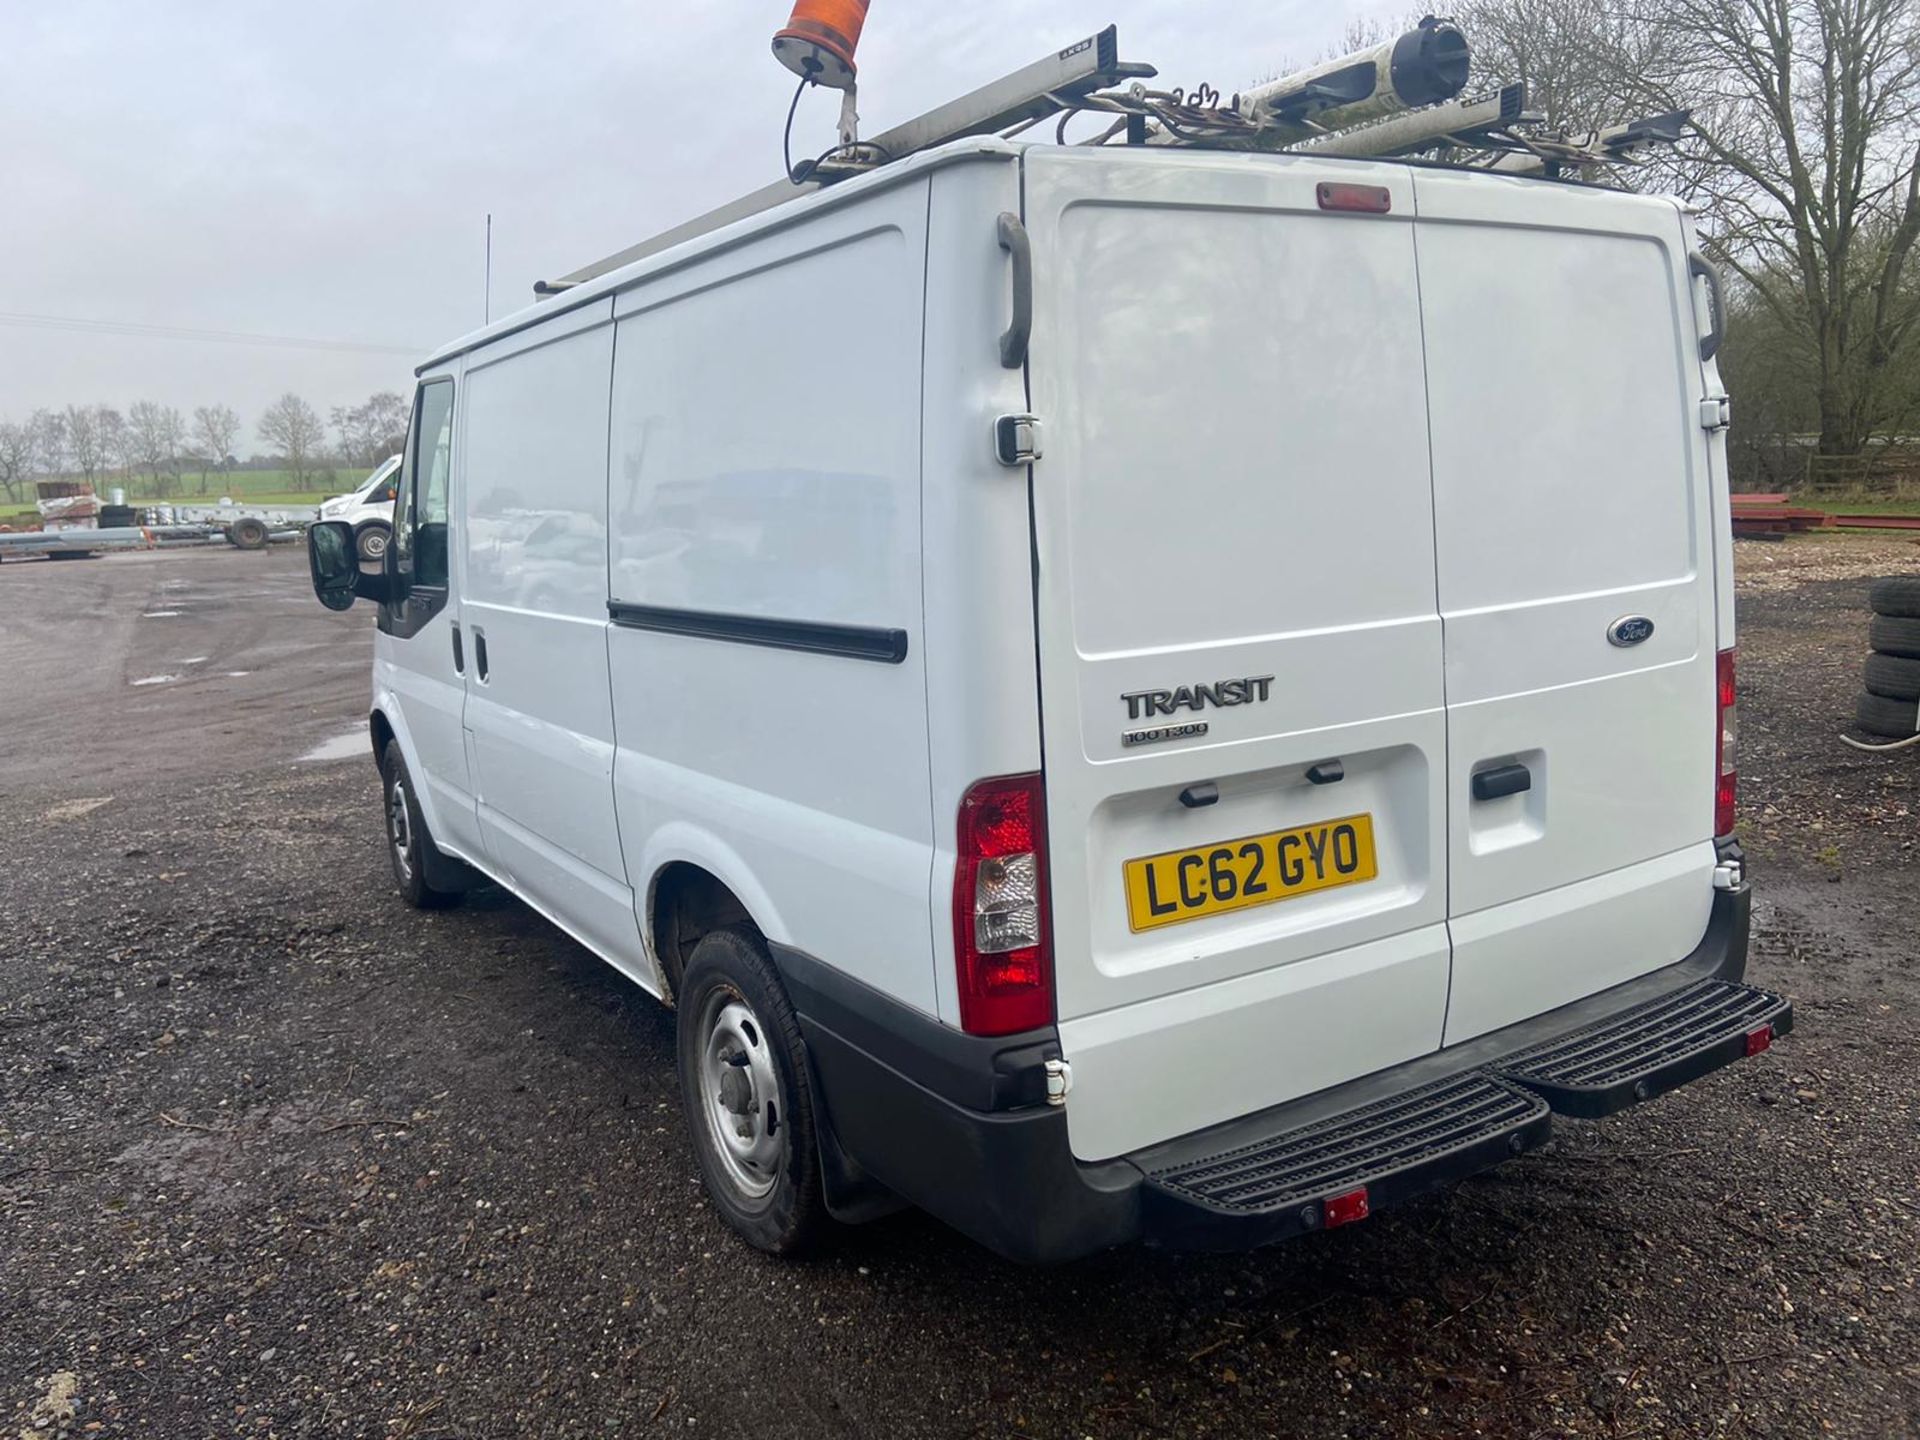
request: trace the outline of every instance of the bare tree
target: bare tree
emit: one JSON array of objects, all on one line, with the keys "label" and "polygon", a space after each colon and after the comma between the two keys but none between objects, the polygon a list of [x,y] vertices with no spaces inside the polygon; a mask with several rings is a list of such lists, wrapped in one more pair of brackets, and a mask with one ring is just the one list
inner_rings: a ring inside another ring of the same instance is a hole
[{"label": "bare tree", "polygon": [[132,453],[131,431],[123,414],[112,406],[102,405],[96,408],[95,422],[105,467],[119,474],[123,481],[131,481],[134,463]]},{"label": "bare tree", "polygon": [[159,420],[159,436],[162,452],[162,468],[176,493],[183,489],[183,458],[187,445],[188,431],[178,408],[168,406],[161,409]]},{"label": "bare tree", "polygon": [[74,470],[91,485],[102,467],[102,454],[95,407],[68,404],[62,417],[67,439],[68,457]]},{"label": "bare tree", "polygon": [[1482,88],[1489,82],[1525,81],[1528,109],[1541,112],[1549,129],[1578,131],[1620,119],[1632,102],[1620,80],[1627,58],[1637,51],[1642,33],[1616,0],[1466,0],[1453,11],[1472,44],[1475,87]]},{"label": "bare tree", "polygon": [[132,468],[142,471],[149,477],[157,497],[164,498],[167,492],[162,479],[168,448],[164,408],[152,401],[142,400],[134,403],[128,410],[129,453]]},{"label": "bare tree", "polygon": [[331,413],[331,422],[339,442],[340,458],[352,464],[372,466],[403,447],[410,416],[406,401],[398,392],[377,392],[359,406],[335,407]]},{"label": "bare tree", "polygon": [[1705,157],[1717,163],[1702,186],[1720,221],[1715,248],[1778,318],[1805,337],[1815,361],[1821,455],[1854,455],[1908,398],[1896,394],[1914,359],[1918,308],[1903,276],[1920,228],[1920,13],[1910,0],[1680,0],[1651,23],[1661,29],[1678,68],[1650,87],[1664,102],[1685,85],[1704,87],[1711,97],[1696,122]]},{"label": "bare tree", "polygon": [[1587,125],[1625,117],[1632,110],[1692,109],[1695,135],[1652,176],[1704,211],[1706,244],[1772,317],[1774,336],[1804,357],[1822,456],[1856,456],[1878,430],[1920,410],[1920,298],[1908,265],[1920,233],[1920,7],[1911,0],[1468,0],[1461,17],[1475,39],[1480,74],[1529,81],[1531,104],[1542,104],[1557,121]]},{"label": "bare tree", "polygon": [[10,500],[19,503],[25,498],[25,487],[31,473],[34,448],[28,425],[11,422],[0,422],[0,485]]},{"label": "bare tree", "polygon": [[259,434],[285,460],[296,487],[302,486],[310,473],[309,461],[315,457],[324,438],[322,423],[312,406],[290,391],[269,407],[259,422]]},{"label": "bare tree", "polygon": [[65,421],[61,414],[42,408],[33,412],[27,423],[31,449],[30,468],[33,473],[46,477],[55,477],[66,473],[67,441]]},{"label": "bare tree", "polygon": [[239,417],[228,405],[196,406],[193,419],[192,433],[195,445],[200,449],[202,459],[200,489],[202,494],[206,493],[208,467],[225,470],[233,458],[232,452],[241,428]]}]

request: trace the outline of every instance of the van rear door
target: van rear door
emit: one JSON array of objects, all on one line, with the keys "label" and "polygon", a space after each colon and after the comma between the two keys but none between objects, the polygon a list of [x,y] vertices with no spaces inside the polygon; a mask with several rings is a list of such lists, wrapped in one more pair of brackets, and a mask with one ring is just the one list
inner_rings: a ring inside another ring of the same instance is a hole
[{"label": "van rear door", "polygon": [[[1025,153],[1025,206],[1036,279],[1028,385],[1045,443],[1032,475],[1040,680],[1059,1035],[1073,1077],[1067,1124],[1077,1156],[1104,1158],[1300,1096],[1437,1049],[1447,997],[1444,699],[1410,175],[1405,171],[1240,156],[1036,148]],[[1385,214],[1324,212],[1317,186],[1347,181],[1381,188]]]},{"label": "van rear door", "polygon": [[1693,289],[1681,219],[1672,202],[1531,181],[1422,170],[1412,176],[1421,215],[1415,227],[1427,362],[1440,608],[1444,618],[1449,745],[1447,784],[1453,980],[1446,1035],[1450,1045],[1681,959],[1701,940],[1710,910],[1716,742],[1714,536]]}]

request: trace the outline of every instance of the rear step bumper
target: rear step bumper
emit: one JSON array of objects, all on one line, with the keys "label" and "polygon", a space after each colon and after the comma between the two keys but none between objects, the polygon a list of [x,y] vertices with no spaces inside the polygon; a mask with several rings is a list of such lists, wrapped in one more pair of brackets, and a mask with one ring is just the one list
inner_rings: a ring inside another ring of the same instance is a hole
[{"label": "rear step bumper", "polygon": [[1338,1225],[1458,1180],[1539,1146],[1550,1134],[1551,1112],[1597,1117],[1656,1096],[1763,1048],[1793,1025],[1789,1002],[1743,984],[1751,894],[1743,888],[1717,893],[1708,933],[1693,955],[1675,965],[1520,1024],[1342,1086],[1098,1165],[1072,1159],[1063,1109],[1034,1104],[1022,1071],[1047,1053],[1044,1039],[959,1043],[954,1033],[794,952],[775,947],[812,1059],[830,1204],[859,1213],[875,1181],[1010,1258],[1046,1264],[1133,1240],[1196,1249],[1243,1249]]},{"label": "rear step bumper", "polygon": [[[1205,1144],[1227,1144],[1195,1159],[1192,1137],[1134,1159],[1146,1172],[1148,1234],[1197,1248],[1241,1248],[1339,1224],[1463,1178],[1544,1144],[1554,1112],[1595,1118],[1650,1098],[1768,1047],[1792,1026],[1792,1006],[1779,996],[1732,981],[1702,980],[1569,1031],[1546,1043],[1490,1058],[1475,1068],[1240,1145],[1232,1142],[1266,1127],[1257,1115],[1207,1133]],[[1370,1078],[1395,1083],[1412,1067],[1399,1067]]]},{"label": "rear step bumper", "polygon": [[1190,1248],[1246,1248],[1343,1223],[1476,1173],[1545,1143],[1550,1130],[1549,1107],[1539,1096],[1489,1075],[1471,1071],[1294,1129],[1267,1136],[1246,1145],[1146,1172],[1145,1231],[1162,1242]]},{"label": "rear step bumper", "polygon": [[1772,993],[1728,981],[1704,980],[1663,999],[1647,1002],[1611,1020],[1589,1025],[1561,1039],[1504,1057],[1490,1068],[1543,1097],[1555,1113],[1590,1118],[1602,1117],[1676,1088],[1718,1068],[1767,1048],[1775,1037],[1790,1031],[1794,1020],[1790,1003]]}]

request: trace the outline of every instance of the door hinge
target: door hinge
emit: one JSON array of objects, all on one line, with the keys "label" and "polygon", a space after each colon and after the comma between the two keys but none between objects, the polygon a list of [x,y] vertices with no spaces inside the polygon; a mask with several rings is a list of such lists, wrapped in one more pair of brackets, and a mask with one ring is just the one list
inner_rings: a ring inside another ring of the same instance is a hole
[{"label": "door hinge", "polygon": [[1047,1102],[1051,1106],[1063,1106],[1072,1087],[1072,1074],[1070,1064],[1063,1059],[1055,1058],[1044,1062]]},{"label": "door hinge", "polygon": [[994,444],[996,457],[1001,464],[1011,467],[1028,465],[1040,458],[1042,453],[1042,426],[1038,417],[1031,414],[1011,414],[998,417],[994,425]]},{"label": "door hinge", "polygon": [[1729,428],[1731,420],[1731,401],[1729,395],[1710,395],[1703,399],[1700,405],[1700,423],[1703,428],[1711,432]]}]

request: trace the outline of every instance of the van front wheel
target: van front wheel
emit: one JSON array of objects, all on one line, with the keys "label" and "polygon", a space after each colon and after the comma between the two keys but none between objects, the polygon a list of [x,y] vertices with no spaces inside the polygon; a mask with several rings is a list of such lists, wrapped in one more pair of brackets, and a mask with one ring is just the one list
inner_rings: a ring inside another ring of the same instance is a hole
[{"label": "van front wheel", "polygon": [[439,909],[453,905],[462,898],[461,892],[438,889],[428,881],[429,852],[433,845],[397,740],[388,740],[381,767],[383,779],[383,805],[389,857],[397,888],[410,906],[420,909]]},{"label": "van front wheel", "polygon": [[723,929],[708,933],[693,947],[678,1001],[677,1050],[684,1109],[706,1189],[725,1220],[755,1247],[780,1256],[798,1253],[815,1241],[827,1221],[803,1044],[795,1017],[759,938],[740,931]]},{"label": "van front wheel", "polygon": [[390,544],[391,529],[385,522],[371,521],[362,525],[355,533],[356,550],[362,562],[377,563],[383,561]]}]

